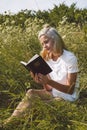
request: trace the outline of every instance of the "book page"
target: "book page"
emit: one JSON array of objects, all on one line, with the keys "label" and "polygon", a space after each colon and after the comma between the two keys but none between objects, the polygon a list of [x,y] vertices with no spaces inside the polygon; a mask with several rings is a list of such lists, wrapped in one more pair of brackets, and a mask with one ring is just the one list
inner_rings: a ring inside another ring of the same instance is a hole
[{"label": "book page", "polygon": [[23,61],[20,62],[20,63],[25,66],[27,65],[27,63]]},{"label": "book page", "polygon": [[36,59],[36,58],[40,56],[37,54],[33,56],[28,62],[29,63]]}]

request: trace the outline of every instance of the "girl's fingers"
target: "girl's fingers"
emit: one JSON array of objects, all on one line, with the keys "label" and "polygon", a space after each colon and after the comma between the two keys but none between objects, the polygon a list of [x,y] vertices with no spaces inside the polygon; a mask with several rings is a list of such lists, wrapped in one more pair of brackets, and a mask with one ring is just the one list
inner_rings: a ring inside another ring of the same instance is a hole
[{"label": "girl's fingers", "polygon": [[35,75],[35,80],[38,84],[39,82],[39,78],[37,72]]},{"label": "girl's fingers", "polygon": [[30,71],[30,74],[33,79],[34,77],[34,75],[32,71]]}]

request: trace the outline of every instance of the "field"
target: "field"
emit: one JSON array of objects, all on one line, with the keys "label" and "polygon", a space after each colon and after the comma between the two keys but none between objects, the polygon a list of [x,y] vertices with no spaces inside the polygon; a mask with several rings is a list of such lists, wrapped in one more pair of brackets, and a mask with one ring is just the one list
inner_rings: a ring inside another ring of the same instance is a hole
[{"label": "field", "polygon": [[[33,102],[33,106],[31,110],[27,113],[27,116],[23,119],[20,120],[19,124],[15,123],[15,125],[11,124],[8,126],[7,130],[13,130],[11,129],[18,130],[86,130],[87,126],[87,32],[83,29],[82,29],[74,23],[71,24],[67,23],[60,22],[58,27],[57,28],[58,31],[62,36],[66,44],[68,49],[73,52],[74,52],[78,59],[79,67],[79,71],[80,87],[79,92],[80,90],[80,95],[79,100],[75,101],[77,102],[72,103],[65,101],[54,101],[49,104],[44,102],[39,99],[35,99],[35,102]],[[24,30],[19,26],[12,26],[14,25],[8,26],[6,25],[0,26],[0,123],[2,123],[5,119],[9,117],[19,102],[24,96],[28,88],[36,88],[34,89],[41,88],[41,86],[39,85],[34,83],[34,82],[30,76],[29,72],[22,66],[21,67],[20,61],[22,60],[27,61],[35,54],[40,52],[41,48],[37,37],[38,33],[38,32],[41,28],[43,24],[43,21],[39,21],[36,19],[34,20],[28,19],[25,23],[26,28]]]}]

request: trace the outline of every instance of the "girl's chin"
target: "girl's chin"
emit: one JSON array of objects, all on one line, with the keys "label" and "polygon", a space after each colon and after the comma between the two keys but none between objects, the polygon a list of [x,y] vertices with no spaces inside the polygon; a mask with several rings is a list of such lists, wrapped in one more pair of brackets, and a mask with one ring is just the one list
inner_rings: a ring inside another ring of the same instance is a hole
[{"label": "girl's chin", "polygon": [[44,50],[48,53],[52,53],[52,50],[48,49],[46,49]]},{"label": "girl's chin", "polygon": [[52,51],[49,50],[45,50],[49,53]]}]

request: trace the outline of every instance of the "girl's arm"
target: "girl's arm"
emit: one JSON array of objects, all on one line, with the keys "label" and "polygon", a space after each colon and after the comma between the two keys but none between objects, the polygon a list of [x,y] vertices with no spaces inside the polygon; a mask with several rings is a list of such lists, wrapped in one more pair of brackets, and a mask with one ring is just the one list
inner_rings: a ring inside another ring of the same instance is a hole
[{"label": "girl's arm", "polygon": [[[39,80],[41,79],[39,79],[37,74],[35,75],[30,71],[31,76],[35,82],[39,83]],[[52,87],[50,85],[46,84],[44,85],[43,83],[43,88],[47,90],[47,91],[51,91],[52,89]],[[51,78],[47,75],[47,76],[49,79]]]},{"label": "girl's arm", "polygon": [[77,73],[69,73],[67,77],[67,81],[66,85],[61,84],[53,80],[48,78],[48,77],[41,74],[38,74],[39,79],[38,83],[41,83],[45,85],[49,85],[58,90],[62,92],[72,94],[74,90],[75,85],[77,76]]}]

